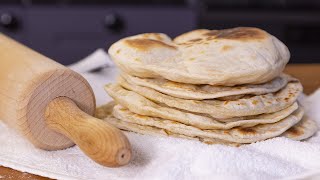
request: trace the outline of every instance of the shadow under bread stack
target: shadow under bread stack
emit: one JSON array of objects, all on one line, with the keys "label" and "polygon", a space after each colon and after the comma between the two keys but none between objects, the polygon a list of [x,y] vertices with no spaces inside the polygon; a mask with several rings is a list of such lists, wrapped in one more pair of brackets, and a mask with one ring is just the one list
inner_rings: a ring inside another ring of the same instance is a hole
[{"label": "shadow under bread stack", "polygon": [[181,35],[172,40],[164,34],[158,33],[146,33],[121,39],[110,47],[109,52],[111,57],[121,71],[117,83],[105,85],[105,89],[115,102],[99,109],[97,115],[121,129],[146,134],[157,134],[198,140],[210,144],[218,143],[232,145],[238,145],[260,141],[278,136],[282,136],[297,140],[302,140],[310,137],[318,130],[315,122],[304,115],[304,110],[297,101],[298,96],[302,93],[303,88],[298,80],[282,72],[290,57],[290,53],[285,45],[275,37],[258,28],[241,27],[232,29],[218,30],[195,30]]}]

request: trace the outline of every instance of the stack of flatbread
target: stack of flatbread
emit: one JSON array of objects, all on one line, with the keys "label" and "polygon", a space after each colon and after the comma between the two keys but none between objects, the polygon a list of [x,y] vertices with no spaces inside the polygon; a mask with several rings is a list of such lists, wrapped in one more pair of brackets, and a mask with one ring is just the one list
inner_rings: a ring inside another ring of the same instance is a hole
[{"label": "stack of flatbread", "polygon": [[198,140],[210,144],[218,143],[232,145],[238,145],[260,141],[278,136],[282,136],[297,140],[301,140],[311,137],[317,130],[316,123],[304,115],[304,110],[297,101],[298,96],[302,93],[303,88],[298,80],[282,72],[290,57],[290,53],[285,45],[275,37],[258,28],[241,27],[232,29],[218,30],[210,30],[202,29],[189,32],[181,35],[172,40],[167,35],[159,33],[149,33],[128,37],[120,40],[112,45],[109,50],[111,57],[121,71],[117,83],[105,85],[105,90],[115,101],[98,109],[97,116],[106,120],[121,129],[146,134],[157,134]]}]

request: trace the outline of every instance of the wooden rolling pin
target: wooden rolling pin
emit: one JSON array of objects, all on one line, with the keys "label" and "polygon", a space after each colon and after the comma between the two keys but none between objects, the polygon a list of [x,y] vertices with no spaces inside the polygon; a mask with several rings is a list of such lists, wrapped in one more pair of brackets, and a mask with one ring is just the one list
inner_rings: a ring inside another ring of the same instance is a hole
[{"label": "wooden rolling pin", "polygon": [[82,76],[71,70],[36,52],[16,42],[0,33],[0,119],[19,132],[37,147],[46,150],[58,150],[67,148],[77,144],[84,153],[96,162],[102,165],[110,167],[117,167],[127,164],[131,158],[131,152],[130,143],[122,132],[113,126],[101,120],[92,117],[95,110],[95,100],[93,92],[89,84]]}]

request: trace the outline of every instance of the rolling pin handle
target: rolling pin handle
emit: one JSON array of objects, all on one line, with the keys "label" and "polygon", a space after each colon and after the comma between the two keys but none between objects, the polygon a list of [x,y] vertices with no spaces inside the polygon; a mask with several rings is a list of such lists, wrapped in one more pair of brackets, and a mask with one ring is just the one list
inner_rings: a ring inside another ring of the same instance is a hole
[{"label": "rolling pin handle", "polygon": [[106,122],[91,116],[80,110],[76,104],[70,99],[66,97],[57,97],[46,107],[45,116],[46,122],[50,129],[52,129],[70,138],[74,143],[78,145],[81,150],[94,161],[104,166],[111,167],[118,167],[127,164],[131,158],[131,151],[130,144],[125,135],[118,129]]}]

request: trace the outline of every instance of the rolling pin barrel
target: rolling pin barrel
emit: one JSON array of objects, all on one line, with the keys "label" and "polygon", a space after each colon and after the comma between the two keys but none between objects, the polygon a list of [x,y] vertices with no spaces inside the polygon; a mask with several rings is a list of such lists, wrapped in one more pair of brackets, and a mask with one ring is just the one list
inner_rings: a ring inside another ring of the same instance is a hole
[{"label": "rolling pin barrel", "polygon": [[70,147],[75,143],[92,159],[102,165],[113,167],[120,166],[128,163],[131,157],[130,145],[127,139],[121,131],[105,122],[92,117],[95,110],[95,100],[93,92],[87,81],[80,75],[44,56],[16,42],[0,33],[0,119],[19,132],[37,147],[46,150],[55,150],[64,149]]}]

